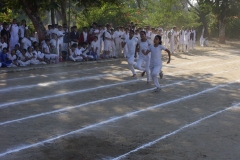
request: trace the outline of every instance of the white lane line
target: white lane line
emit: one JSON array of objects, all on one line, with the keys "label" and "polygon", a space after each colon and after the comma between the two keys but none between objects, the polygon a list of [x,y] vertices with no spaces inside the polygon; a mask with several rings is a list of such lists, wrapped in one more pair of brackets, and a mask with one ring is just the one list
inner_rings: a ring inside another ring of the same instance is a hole
[{"label": "white lane line", "polygon": [[212,88],[209,88],[197,93],[186,96],[170,101],[156,105],[148,107],[148,108],[133,112],[127,113],[125,115],[112,118],[98,123],[93,124],[77,130],[69,132],[65,134],[59,135],[55,137],[42,141],[33,144],[27,145],[26,145],[12,149],[7,149],[7,151],[5,152],[0,153],[0,157],[6,156],[6,155],[17,152],[34,147],[36,147],[40,145],[44,145],[44,143],[49,143],[58,139],[71,135],[82,132],[86,130],[101,126],[102,125],[119,120],[123,118],[127,117],[147,111],[151,110],[155,108],[163,107],[164,106],[182,101],[188,99],[195,97],[204,93],[205,93],[216,90],[220,88],[228,86],[235,82],[231,82],[224,85],[219,85]]},{"label": "white lane line", "polygon": [[[92,91],[96,89],[101,89],[115,86],[120,85],[136,82],[141,80],[143,79],[139,79],[135,80],[130,80],[118,83],[106,85],[101,86],[97,87],[83,89],[70,92],[63,93],[52,95],[45,95],[47,96],[33,98],[21,100],[20,101],[10,102],[0,104],[0,108],[4,108],[10,106],[17,105],[25,103],[27,103],[39,100],[44,100],[52,98],[60,97],[62,96],[75,94],[80,93]],[[196,77],[199,78],[204,78],[211,77],[213,75],[224,73],[229,71],[221,71],[223,72],[214,73],[211,75],[205,75],[200,77]],[[195,80],[197,78],[195,78],[193,79],[189,79],[191,80]]]},{"label": "white lane line", "polygon": [[119,160],[123,158],[126,158],[126,156],[130,155],[130,154],[138,151],[142,149],[144,149],[151,146],[168,137],[176,134],[187,128],[191,127],[198,124],[199,123],[201,123],[203,121],[218,115],[219,114],[220,114],[227,111],[232,109],[235,108],[239,107],[240,103],[236,104],[232,106],[225,109],[219,111],[207,116],[200,119],[194,122],[187,124],[180,128],[170,133],[166,134],[155,140],[151,142],[149,142],[133,150],[131,150],[131,151],[117,157],[111,160]]},{"label": "white lane line", "polygon": [[[58,85],[58,84],[74,82],[78,81],[91,79],[103,77],[107,76],[120,75],[118,74],[130,73],[130,71],[126,71],[122,72],[117,72],[114,74],[101,74],[93,76],[84,77],[71,79],[62,80],[47,82],[37,84],[29,85],[24,85],[13,87],[11,87],[0,89],[0,93],[10,92],[10,91],[14,90],[27,89],[35,87],[44,87],[52,85]],[[216,64],[218,65],[210,66],[206,66],[196,69],[199,70],[209,68],[215,67],[223,64]],[[236,61],[232,61],[224,63],[224,65],[227,64],[232,63],[239,62],[238,60]],[[178,73],[185,73],[185,71],[181,71]],[[167,75],[172,75],[171,73]],[[174,75],[176,75],[175,73]]]},{"label": "white lane line", "polygon": [[[8,79],[0,80],[0,82],[4,82],[16,80],[25,79],[33,78],[42,77],[56,75],[66,74],[73,73],[83,73],[87,71],[94,70],[102,69],[105,68],[109,67],[109,68],[114,66],[104,66],[102,67],[93,68],[87,69],[80,70],[82,69],[80,69],[76,71],[70,71],[62,72],[52,73],[39,75],[33,76],[35,75],[25,77],[13,78]],[[117,67],[119,68],[121,67],[115,66],[113,67]]]},{"label": "white lane line", "polygon": [[87,88],[79,90],[63,93],[51,95],[43,96],[44,97],[39,97],[27,99],[22,100],[13,102],[4,103],[0,104],[0,108],[2,108],[15,105],[24,104],[22,103],[27,103],[40,100],[45,100],[47,99],[59,97],[67,95],[72,95],[85,92],[89,92],[94,90],[99,89],[107,88],[120,85],[127,84],[140,81],[143,79],[135,79],[133,80],[129,80],[122,82],[111,84],[100,86],[99,87]]},{"label": "white lane line", "polygon": [[[126,94],[121,95],[98,100],[85,103],[74,106],[67,107],[56,110],[33,115],[17,119],[3,122],[0,122],[0,126],[12,123],[19,122],[21,121],[35,118],[48,115],[57,113],[65,111],[82,107],[86,106],[90,104],[94,104],[107,101],[126,97],[150,91],[154,89],[155,88],[151,88],[149,89],[143,90]],[[170,84],[161,87],[164,88],[175,85],[188,82],[189,81],[196,80],[200,78],[204,78],[209,77],[207,74],[207,76],[199,77],[191,79],[180,81]]]},{"label": "white lane line", "polygon": [[[74,106],[71,106],[56,110],[42,113],[29,116],[22,118],[9,121],[2,122],[1,121],[0,126],[16,122],[19,122],[25,120],[39,117],[48,115],[65,111],[78,108],[92,104],[94,104],[107,101],[126,97],[150,91],[151,91],[155,88],[149,88],[151,89],[147,89],[139,91],[126,94],[121,95],[98,100],[85,103]],[[186,82],[193,80],[191,78],[190,80],[186,80],[177,82],[163,86],[162,88],[163,88]]]},{"label": "white lane line", "polygon": [[122,72],[117,72],[113,74],[100,74],[92,76],[83,77],[71,79],[61,80],[54,81],[42,83],[35,84],[29,85],[23,85],[15,87],[7,87],[9,88],[0,89],[0,93],[10,92],[10,91],[23,89],[27,89],[35,87],[46,87],[52,85],[56,85],[65,83],[69,83],[79,81],[87,80],[91,79],[95,79],[103,77],[114,76],[123,74],[130,73],[130,71],[124,71]]}]

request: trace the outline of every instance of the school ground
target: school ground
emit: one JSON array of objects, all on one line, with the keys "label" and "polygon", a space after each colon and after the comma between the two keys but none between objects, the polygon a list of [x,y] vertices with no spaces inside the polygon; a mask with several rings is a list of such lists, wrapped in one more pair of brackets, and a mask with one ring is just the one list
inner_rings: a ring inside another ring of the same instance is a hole
[{"label": "school ground", "polygon": [[167,54],[164,54],[164,78],[160,80],[162,91],[158,93],[153,93],[154,85],[146,83],[146,77],[141,78],[139,70],[136,78],[132,77],[125,60],[116,60],[94,63],[69,63],[56,66],[52,65],[33,68],[21,68],[22,72],[17,68],[5,69],[1,70],[0,83],[0,160],[108,160],[112,159],[145,160],[238,160],[240,156],[240,59],[239,42],[230,41],[227,45],[212,44],[209,48],[198,48],[188,53],[173,54],[171,64],[167,65]]}]

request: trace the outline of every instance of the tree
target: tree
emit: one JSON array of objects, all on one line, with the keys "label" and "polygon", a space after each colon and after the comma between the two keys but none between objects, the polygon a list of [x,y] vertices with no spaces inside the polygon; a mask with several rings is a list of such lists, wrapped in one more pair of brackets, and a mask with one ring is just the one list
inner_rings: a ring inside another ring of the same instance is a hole
[{"label": "tree", "polygon": [[199,18],[201,22],[205,29],[205,36],[208,37],[209,37],[209,32],[207,18],[206,18],[211,12],[211,8],[210,4],[211,4],[210,0],[195,0],[196,4],[194,6],[193,3],[189,0],[187,0],[187,2],[190,6],[192,8],[188,10],[191,11],[195,13]]},{"label": "tree", "polygon": [[213,14],[215,14],[217,18],[219,26],[219,43],[225,43],[225,34],[226,26],[229,21],[229,19],[233,17],[238,15],[239,10],[240,6],[240,2],[236,0],[212,0],[212,10]]}]

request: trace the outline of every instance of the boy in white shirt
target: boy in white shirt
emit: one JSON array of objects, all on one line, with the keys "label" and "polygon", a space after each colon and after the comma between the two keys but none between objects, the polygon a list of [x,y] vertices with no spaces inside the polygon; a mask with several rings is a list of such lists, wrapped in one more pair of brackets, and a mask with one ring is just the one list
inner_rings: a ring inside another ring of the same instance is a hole
[{"label": "boy in white shirt", "polygon": [[50,43],[49,39],[46,39],[45,42],[42,47],[42,50],[45,56],[45,57],[48,61],[50,64],[50,60],[57,60],[55,59],[59,57],[55,54],[54,54],[51,52],[50,51],[51,47],[50,49]]},{"label": "boy in white shirt", "polygon": [[99,58],[100,54],[100,45],[98,39],[98,38],[99,37],[95,36],[93,41],[91,43],[91,53],[89,53],[93,56],[94,60],[97,60]]},{"label": "boy in white shirt", "polygon": [[27,56],[26,58],[26,54],[27,50],[25,49],[23,49],[18,56],[18,60],[17,61],[20,66],[25,66],[30,65],[30,60],[29,60]]},{"label": "boy in white shirt", "polygon": [[3,37],[1,37],[0,48],[0,53],[1,53],[3,48],[7,48],[8,46],[6,42],[5,43],[5,38]]},{"label": "boy in white shirt", "polygon": [[36,46],[34,51],[33,52],[33,53],[36,58],[37,61],[38,59],[39,63],[40,64],[47,64],[44,60],[45,55],[43,55],[45,54],[40,51],[38,46]]}]

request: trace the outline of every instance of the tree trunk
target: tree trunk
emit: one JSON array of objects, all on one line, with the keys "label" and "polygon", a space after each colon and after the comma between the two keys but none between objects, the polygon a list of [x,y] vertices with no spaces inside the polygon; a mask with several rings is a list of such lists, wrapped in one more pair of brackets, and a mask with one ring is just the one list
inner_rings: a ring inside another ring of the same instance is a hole
[{"label": "tree trunk", "polygon": [[31,8],[27,7],[27,4],[23,9],[28,17],[29,17],[33,24],[36,32],[37,32],[38,36],[38,38],[40,42],[45,39],[46,30],[43,24],[39,14],[37,11]]},{"label": "tree trunk", "polygon": [[67,24],[67,13],[66,15],[67,2],[68,1],[65,0],[61,1],[61,14],[62,22],[63,24]]},{"label": "tree trunk", "polygon": [[208,37],[209,39],[209,32],[206,18],[206,15],[199,15],[200,19],[200,22],[201,20],[203,27],[204,25],[205,31],[204,37]]},{"label": "tree trunk", "polygon": [[51,11],[51,23],[54,24],[55,24],[55,14],[54,9],[51,9],[50,13]]},{"label": "tree trunk", "polygon": [[219,20],[219,43],[224,44],[225,44],[225,32],[226,24],[221,20]]}]

